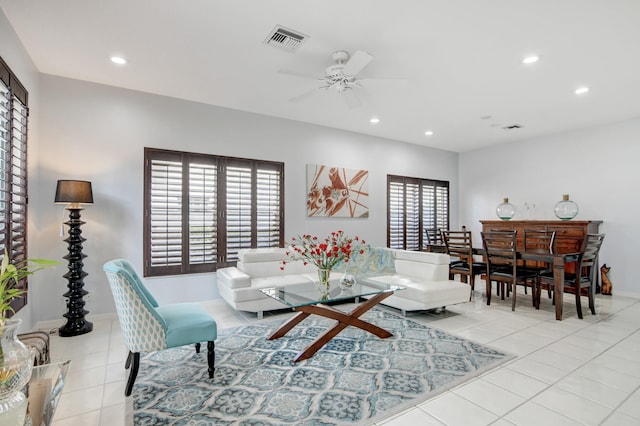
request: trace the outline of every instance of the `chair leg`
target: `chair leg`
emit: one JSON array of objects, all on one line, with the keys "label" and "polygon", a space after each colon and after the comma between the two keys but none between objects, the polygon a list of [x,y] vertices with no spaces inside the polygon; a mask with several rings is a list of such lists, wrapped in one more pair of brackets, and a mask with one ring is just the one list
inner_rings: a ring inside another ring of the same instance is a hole
[{"label": "chair leg", "polygon": [[129,352],[125,363],[125,369],[129,369],[130,365],[132,360],[133,354],[130,350]]},{"label": "chair leg", "polygon": [[512,284],[511,283],[512,301],[512,311],[515,311],[516,301],[516,296],[517,290],[516,286],[517,286],[515,279],[515,277]]},{"label": "chair leg", "polygon": [[201,345],[201,343],[199,342],[195,344],[195,347],[196,353],[200,353]]},{"label": "chair leg", "polygon": [[207,354],[208,368],[209,378],[213,378],[215,369],[215,345],[214,341],[208,341],[207,346]]},{"label": "chair leg", "polygon": [[589,307],[592,314],[592,315],[596,315],[595,308],[593,293],[593,290],[594,289],[590,288],[588,290],[588,295]]},{"label": "chair leg", "polygon": [[490,305],[491,297],[491,281],[489,277],[487,277],[486,280],[486,291],[487,305]]},{"label": "chair leg", "polygon": [[541,294],[541,281],[539,277],[536,277],[535,284],[535,300],[536,300],[535,304],[535,308],[539,310],[540,306]]},{"label": "chair leg", "polygon": [[575,292],[576,294],[576,306],[577,312],[579,319],[583,319],[582,309],[581,304],[581,293],[579,288],[577,288]]},{"label": "chair leg", "polygon": [[133,362],[131,368],[129,378],[125,390],[125,396],[127,397],[131,395],[132,389],[137,376],[139,367],[140,359],[140,352],[132,353],[130,352],[128,359],[128,364],[130,357]]}]

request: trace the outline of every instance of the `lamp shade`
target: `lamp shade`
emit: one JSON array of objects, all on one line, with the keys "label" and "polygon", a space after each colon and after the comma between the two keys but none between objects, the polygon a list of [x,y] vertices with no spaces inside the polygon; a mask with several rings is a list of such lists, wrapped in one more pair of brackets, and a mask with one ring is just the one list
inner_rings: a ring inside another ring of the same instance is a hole
[{"label": "lamp shade", "polygon": [[58,180],[55,197],[55,203],[88,204],[93,204],[93,199],[91,182],[87,181],[71,180]]}]

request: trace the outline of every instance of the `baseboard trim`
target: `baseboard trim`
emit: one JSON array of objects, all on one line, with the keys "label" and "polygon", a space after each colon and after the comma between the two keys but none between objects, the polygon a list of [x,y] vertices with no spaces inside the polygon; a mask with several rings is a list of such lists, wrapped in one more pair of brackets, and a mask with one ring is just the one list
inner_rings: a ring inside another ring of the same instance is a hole
[{"label": "baseboard trim", "polygon": [[[35,328],[37,330],[41,330],[46,331],[53,335],[56,330],[61,327],[65,324],[65,319],[58,319],[56,320],[40,321],[36,323]],[[87,320],[92,322],[101,321],[110,321],[118,319],[117,314],[114,312],[103,314],[91,315],[87,317]]]}]

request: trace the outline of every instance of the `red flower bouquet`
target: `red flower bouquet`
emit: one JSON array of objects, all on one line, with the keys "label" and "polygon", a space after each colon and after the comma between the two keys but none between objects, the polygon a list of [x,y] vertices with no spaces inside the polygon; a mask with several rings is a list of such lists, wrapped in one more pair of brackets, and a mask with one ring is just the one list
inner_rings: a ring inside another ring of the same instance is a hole
[{"label": "red flower bouquet", "polygon": [[[319,270],[330,270],[336,265],[341,262],[348,262],[354,252],[358,252],[363,253],[364,240],[359,239],[359,237],[351,238],[344,234],[343,230],[338,230],[322,240],[315,236],[305,234],[293,237],[290,246],[291,251],[287,251],[287,255],[293,260],[303,260],[305,265],[308,263],[314,264]],[[281,270],[283,269],[287,261],[282,262]]]}]

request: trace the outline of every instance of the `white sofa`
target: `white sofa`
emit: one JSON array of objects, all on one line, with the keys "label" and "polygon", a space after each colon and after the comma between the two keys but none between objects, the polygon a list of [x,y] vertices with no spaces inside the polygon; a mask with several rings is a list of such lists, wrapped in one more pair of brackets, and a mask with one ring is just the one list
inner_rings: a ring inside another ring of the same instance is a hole
[{"label": "white sofa", "polygon": [[[353,258],[348,272],[358,276],[366,270],[366,276],[370,280],[388,284],[395,284],[406,288],[395,293],[383,301],[383,304],[399,309],[405,315],[406,311],[427,310],[469,301],[470,289],[469,285],[456,281],[449,280],[449,258],[447,254],[398,250],[382,248],[369,248],[367,252],[368,258],[364,260],[360,259],[360,271]],[[287,306],[261,293],[259,288],[305,283],[313,284],[319,282],[316,267],[310,264],[304,265],[302,261],[289,261],[284,248],[264,248],[262,249],[245,249],[238,252],[239,260],[236,267],[221,268],[217,272],[217,284],[220,295],[230,306],[240,311],[256,312],[260,319],[264,311],[288,308]],[[336,269],[332,271],[331,280],[336,280],[344,273]],[[285,267],[281,270],[282,260],[287,260]]]}]

